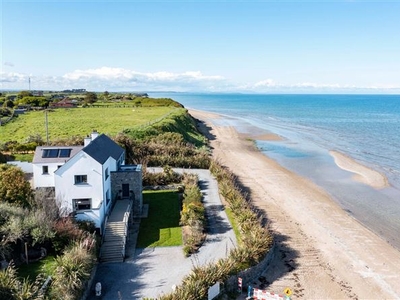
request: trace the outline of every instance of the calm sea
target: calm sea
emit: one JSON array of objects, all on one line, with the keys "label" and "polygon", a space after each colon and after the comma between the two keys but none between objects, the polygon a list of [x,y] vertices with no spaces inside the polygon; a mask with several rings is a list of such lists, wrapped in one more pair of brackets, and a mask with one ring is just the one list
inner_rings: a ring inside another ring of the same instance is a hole
[{"label": "calm sea", "polygon": [[[257,141],[258,146],[264,154],[274,159],[287,168],[310,179],[323,188],[350,214],[400,249],[400,176],[400,95],[270,95],[248,94],[203,94],[181,93],[151,93],[152,97],[169,97],[181,103],[186,107],[218,113],[227,116],[217,122],[234,126],[241,132],[268,131],[281,135],[285,141]],[[329,154],[329,150],[337,150],[382,173],[388,177],[391,187],[381,190],[377,190],[351,180],[352,173],[341,170],[334,164],[333,159]]]}]

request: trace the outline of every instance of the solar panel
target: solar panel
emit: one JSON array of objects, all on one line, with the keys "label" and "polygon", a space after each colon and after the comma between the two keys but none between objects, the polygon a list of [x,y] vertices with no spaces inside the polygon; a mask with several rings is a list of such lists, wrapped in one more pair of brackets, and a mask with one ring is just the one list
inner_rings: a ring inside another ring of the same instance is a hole
[{"label": "solar panel", "polygon": [[59,157],[70,157],[71,151],[71,149],[60,149]]},{"label": "solar panel", "polygon": [[44,149],[42,155],[43,158],[56,158],[58,157],[59,149]]}]

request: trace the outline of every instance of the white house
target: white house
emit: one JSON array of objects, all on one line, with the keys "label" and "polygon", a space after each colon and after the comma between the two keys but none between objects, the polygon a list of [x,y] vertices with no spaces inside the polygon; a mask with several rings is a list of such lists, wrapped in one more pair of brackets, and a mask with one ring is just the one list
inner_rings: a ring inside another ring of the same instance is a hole
[{"label": "white house", "polygon": [[33,161],[34,183],[35,188],[54,188],[56,200],[63,215],[74,215],[77,220],[89,220],[94,222],[101,234],[103,230],[105,217],[109,213],[113,203],[116,199],[131,198],[134,202],[134,214],[140,214],[142,205],[142,178],[141,165],[125,165],[125,151],[106,135],[93,132],[90,137],[86,138],[84,146],[59,147],[55,146],[48,147],[44,146],[36,148]]}]

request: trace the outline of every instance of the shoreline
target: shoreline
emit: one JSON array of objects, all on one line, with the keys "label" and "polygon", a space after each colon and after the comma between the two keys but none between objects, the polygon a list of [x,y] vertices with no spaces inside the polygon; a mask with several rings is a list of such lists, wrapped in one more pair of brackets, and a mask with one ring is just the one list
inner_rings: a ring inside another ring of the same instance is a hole
[{"label": "shoreline", "polygon": [[371,186],[377,189],[382,189],[389,186],[388,180],[386,176],[376,171],[357,162],[352,158],[336,150],[332,150],[328,152],[334,159],[335,162],[338,167],[344,170],[354,173],[353,179],[357,181]]},{"label": "shoreline", "polygon": [[[217,114],[194,110],[188,110],[192,116],[200,120],[199,128],[210,141],[213,157],[232,171],[248,191],[254,205],[265,212],[276,241],[279,254],[266,272],[262,275],[269,283],[266,290],[281,294],[284,288],[289,287],[294,291],[293,299],[354,299],[358,298],[391,299],[398,299],[400,294],[400,252],[348,214],[322,189],[309,180],[285,169],[275,161],[266,156],[253,146],[251,134],[238,133],[232,126],[222,126],[212,120],[224,117]],[[354,169],[355,164],[350,164]]]}]

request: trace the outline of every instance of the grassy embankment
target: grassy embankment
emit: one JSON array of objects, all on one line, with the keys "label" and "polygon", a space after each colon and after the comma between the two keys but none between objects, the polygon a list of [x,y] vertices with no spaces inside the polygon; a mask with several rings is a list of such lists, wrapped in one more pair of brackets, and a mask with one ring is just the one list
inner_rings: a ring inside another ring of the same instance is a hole
[{"label": "grassy embankment", "polygon": [[[81,140],[94,129],[101,133],[114,137],[118,134],[122,133],[134,140],[142,140],[151,138],[166,132],[173,132],[181,134],[186,141],[198,146],[204,145],[205,141],[204,137],[196,131],[193,121],[188,115],[186,109],[172,105],[168,106],[159,106],[137,107],[131,106],[121,107],[121,104],[109,103],[96,107],[65,109],[57,109],[48,112],[48,117],[49,139],[51,144],[60,144],[67,139]],[[45,113],[42,111],[31,111],[14,119],[5,125],[0,127],[0,146],[15,140],[19,144],[24,144],[29,137],[39,137],[46,142]],[[10,153],[14,156],[16,160],[31,161],[33,155],[11,149],[3,149],[4,152]]]}]

